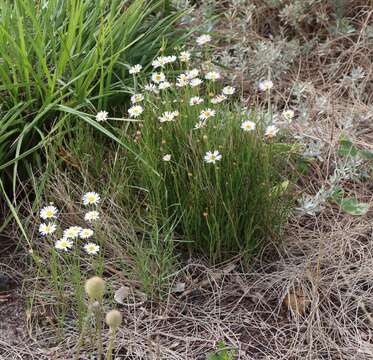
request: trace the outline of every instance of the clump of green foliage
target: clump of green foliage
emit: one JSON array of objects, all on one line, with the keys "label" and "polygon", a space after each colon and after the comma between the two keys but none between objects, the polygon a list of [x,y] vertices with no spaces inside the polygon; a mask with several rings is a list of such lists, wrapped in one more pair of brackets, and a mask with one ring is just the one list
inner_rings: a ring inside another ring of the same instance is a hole
[{"label": "clump of green foliage", "polygon": [[127,88],[131,83],[128,76],[128,64],[139,63],[145,67],[157,53],[159,44],[163,41],[166,49],[182,39],[181,31],[170,27],[183,13],[173,12],[165,6],[165,1],[157,0],[146,1],[136,0],[129,3],[118,0],[108,1],[74,0],[69,1],[59,0],[5,0],[0,3],[0,90],[2,95],[0,101],[0,173],[3,179],[13,183],[13,192],[15,191],[17,179],[27,169],[31,175],[31,164],[37,164],[40,168],[44,162],[43,157],[39,150],[57,139],[75,131],[77,122],[68,110],[83,109],[91,114],[108,105],[109,99],[112,103],[123,101]]},{"label": "clump of green foliage", "polygon": [[[130,116],[133,109],[143,111],[139,116],[140,122],[136,129],[135,140],[131,137],[126,141],[135,143],[136,154],[144,161],[136,161],[135,185],[145,190],[144,195],[149,206],[148,212],[160,223],[165,223],[171,218],[175,218],[176,228],[187,248],[202,252],[214,263],[241,253],[250,258],[263,242],[275,237],[285,220],[289,204],[286,188],[286,161],[289,149],[267,133],[269,128],[253,110],[249,115],[231,95],[223,95],[221,83],[207,79],[198,86],[194,86],[201,79],[181,80],[198,72],[203,77],[218,73],[209,69],[200,69],[177,71],[177,67],[170,66],[157,91],[144,91],[144,103],[134,105],[129,111]],[[243,130],[245,121],[250,123],[254,128]],[[173,84],[175,70],[179,75],[177,81]],[[194,98],[200,99],[198,104],[191,104]],[[162,84],[173,83],[164,90]]]}]

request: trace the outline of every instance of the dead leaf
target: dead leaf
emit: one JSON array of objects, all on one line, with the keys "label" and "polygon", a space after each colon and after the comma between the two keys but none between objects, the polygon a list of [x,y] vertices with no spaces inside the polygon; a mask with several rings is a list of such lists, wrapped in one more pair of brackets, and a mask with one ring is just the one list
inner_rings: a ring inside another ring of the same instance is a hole
[{"label": "dead leaf", "polygon": [[171,291],[174,293],[176,293],[183,292],[185,289],[186,284],[183,282],[177,282],[173,287]]},{"label": "dead leaf", "polygon": [[302,289],[300,288],[296,288],[298,289],[291,288],[293,289],[290,289],[284,300],[284,303],[287,308],[295,314],[302,316],[304,315],[309,305],[309,301],[306,297]]},{"label": "dead leaf", "polygon": [[[122,305],[139,306],[143,304],[147,301],[147,297],[146,294],[131,287],[123,286],[122,286],[115,292],[114,297],[115,301],[120,304]],[[125,300],[128,299],[127,301]]]},{"label": "dead leaf", "polygon": [[129,287],[123,286],[122,286],[115,292],[114,296],[114,300],[118,303],[122,305],[125,305],[124,300],[125,299],[130,295],[131,291]]}]

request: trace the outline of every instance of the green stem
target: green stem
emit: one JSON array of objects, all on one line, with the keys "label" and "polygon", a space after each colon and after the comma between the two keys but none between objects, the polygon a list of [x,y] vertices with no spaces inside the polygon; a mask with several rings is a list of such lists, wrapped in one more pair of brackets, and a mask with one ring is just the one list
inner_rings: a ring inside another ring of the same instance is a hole
[{"label": "green stem", "polygon": [[99,308],[95,314],[96,320],[97,338],[97,345],[98,357],[96,357],[100,360],[102,359],[103,348],[102,335],[102,328],[101,309],[101,302]]},{"label": "green stem", "polygon": [[83,344],[84,336],[90,315],[90,312],[88,312],[88,313],[85,318],[84,318],[81,332],[79,337],[75,355],[74,358],[74,360],[78,360],[80,356],[80,351]]},{"label": "green stem", "polygon": [[116,333],[116,331],[115,330],[111,330],[111,332],[109,342],[108,348],[106,356],[106,360],[111,360],[112,358],[112,354],[114,341]]}]

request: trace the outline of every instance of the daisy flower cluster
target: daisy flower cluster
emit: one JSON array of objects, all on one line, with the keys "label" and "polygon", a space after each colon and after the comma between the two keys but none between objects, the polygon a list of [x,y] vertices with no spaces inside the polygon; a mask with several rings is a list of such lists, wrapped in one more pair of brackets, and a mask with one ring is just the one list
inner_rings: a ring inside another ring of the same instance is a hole
[{"label": "daisy flower cluster", "polygon": [[[73,248],[78,239],[84,240],[83,249],[87,254],[94,255],[98,253],[100,249],[100,246],[90,240],[94,237],[94,230],[90,227],[95,222],[99,220],[100,216],[99,212],[94,209],[89,209],[84,215],[84,220],[88,223],[88,227],[71,226],[62,230],[62,235],[60,239],[56,240],[54,245],[57,250],[67,252]],[[43,221],[39,226],[39,232],[41,236],[46,237],[52,236],[56,237],[58,227],[56,223],[59,214],[59,210],[52,204],[51,204],[41,209],[39,215]],[[99,194],[95,192],[88,192],[82,196],[82,204],[87,207],[98,205],[101,199]]]},{"label": "daisy flower cluster", "polygon": [[[143,93],[137,93],[131,96],[132,105],[128,110],[129,118],[137,118],[143,116],[146,106],[141,104],[149,103],[162,105],[168,104],[169,108],[155,116],[160,123],[179,122],[183,121],[183,116],[174,107],[173,103],[181,103],[179,109],[187,104],[191,109],[186,116],[190,117],[190,113],[197,113],[192,130],[199,130],[208,127],[208,123],[213,122],[216,117],[225,111],[223,104],[236,94],[236,89],[229,85],[222,87],[217,83],[223,79],[223,75],[209,63],[202,63],[200,67],[192,67],[192,51],[182,51],[179,55],[159,56],[152,62],[153,71],[150,76],[150,81],[143,86]],[[223,155],[217,150],[209,149],[205,154],[204,159],[205,163],[214,164],[222,159]],[[245,132],[254,132],[259,131],[256,123],[250,119],[242,119],[239,128]],[[274,124],[270,124],[264,129],[263,134],[266,139],[272,139],[278,134],[279,130]],[[275,84],[270,80],[262,80],[258,86],[259,91],[269,93]],[[196,37],[196,45],[201,48],[212,41],[211,36],[207,34]],[[290,109],[281,114],[283,118],[290,122],[294,115]],[[172,154],[162,154],[162,161],[170,161]],[[139,69],[137,73],[141,71],[140,66],[134,65],[131,69]],[[200,96],[206,94],[209,96]]]},{"label": "daisy flower cluster", "polygon": [[[149,72],[140,72],[134,82],[136,89],[132,95],[131,106],[128,110],[129,117],[139,117],[133,124],[126,140],[134,146],[135,152],[145,160],[139,164],[136,182],[141,188],[146,189],[148,205],[166,217],[175,216],[180,222],[180,233],[191,241],[191,246],[204,251],[215,261],[225,252],[231,254],[256,241],[257,231],[259,239],[263,228],[263,240],[267,226],[263,216],[257,216],[261,211],[268,212],[268,218],[275,217],[279,192],[274,190],[282,179],[279,175],[283,165],[274,154],[278,150],[274,140],[282,129],[272,116],[268,122],[260,108],[248,112],[240,102],[241,93],[227,80],[231,77],[209,59],[211,35],[205,34],[195,38],[195,49],[155,58]],[[257,96],[271,99],[271,93],[279,91],[271,80],[263,80],[256,88]],[[289,122],[295,116],[291,109],[285,108],[280,116],[282,120]],[[268,113],[272,113],[272,107],[268,105]],[[277,207],[285,206],[284,202]]]}]

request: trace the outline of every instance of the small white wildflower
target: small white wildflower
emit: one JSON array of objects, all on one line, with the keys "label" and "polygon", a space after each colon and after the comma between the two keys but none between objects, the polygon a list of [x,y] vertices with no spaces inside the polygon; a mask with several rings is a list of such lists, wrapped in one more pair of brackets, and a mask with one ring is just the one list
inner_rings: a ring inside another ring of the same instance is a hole
[{"label": "small white wildflower", "polygon": [[199,122],[195,124],[194,129],[200,129],[206,127],[206,123],[203,121],[199,121]]},{"label": "small white wildflower", "polygon": [[128,113],[130,117],[134,117],[135,118],[139,116],[143,113],[143,107],[139,105],[134,105],[136,106],[133,106],[128,109]]},{"label": "small white wildflower", "polygon": [[191,105],[189,106],[192,106],[200,104],[204,101],[201,97],[197,96],[190,98],[189,104]]},{"label": "small white wildflower", "polygon": [[97,211],[91,211],[87,212],[84,216],[84,220],[90,222],[95,221],[99,219],[99,212]]},{"label": "small white wildflower", "polygon": [[160,90],[164,90],[171,87],[171,83],[167,81],[163,81],[165,82],[161,82],[158,86],[159,91]]},{"label": "small white wildflower", "polygon": [[47,224],[45,223],[41,223],[39,226],[39,233],[43,236],[49,235],[54,233],[55,232],[57,228],[56,224],[52,223]]},{"label": "small white wildflower", "polygon": [[207,34],[206,34],[199,36],[196,40],[197,44],[200,45],[200,46],[205,44],[211,41],[211,36]]},{"label": "small white wildflower", "polygon": [[169,154],[167,154],[163,156],[162,159],[163,161],[168,162],[171,160],[171,155]]},{"label": "small white wildflower", "polygon": [[183,73],[181,74],[177,77],[177,81],[181,81],[188,82],[189,79],[187,74]]},{"label": "small white wildflower", "polygon": [[191,56],[190,52],[186,51],[182,51],[179,56],[180,63],[181,62],[189,62],[191,58]]},{"label": "small white wildflower", "polygon": [[133,66],[129,69],[129,73],[131,74],[135,74],[139,73],[142,69],[142,65],[138,64],[137,64]]},{"label": "small white wildflower", "polygon": [[100,202],[100,196],[98,193],[94,192],[88,192],[83,195],[82,200],[84,205],[95,205]]},{"label": "small white wildflower", "polygon": [[166,78],[163,72],[159,72],[161,73],[153,73],[151,78],[153,82],[158,84],[159,83],[163,82],[167,79]]},{"label": "small white wildflower", "polygon": [[55,218],[57,217],[58,210],[57,209],[55,206],[50,205],[45,207],[40,210],[40,217],[45,220]]},{"label": "small white wildflower", "polygon": [[231,86],[227,86],[222,89],[222,93],[226,95],[233,95],[235,92],[235,88]]},{"label": "small white wildflower", "polygon": [[283,111],[282,114],[283,118],[290,123],[294,117],[294,111],[289,109],[290,110]]},{"label": "small white wildflower", "polygon": [[133,104],[136,103],[140,102],[144,100],[144,96],[141,94],[135,94],[131,96],[131,101]]},{"label": "small white wildflower", "polygon": [[199,116],[200,121],[201,120],[205,120],[211,117],[215,116],[216,113],[215,110],[209,109],[210,108],[203,110],[202,110]]},{"label": "small white wildflower", "polygon": [[167,64],[167,60],[166,58],[161,56],[161,57],[156,58],[152,63],[152,65],[154,68],[163,67]]},{"label": "small white wildflower", "polygon": [[184,87],[188,85],[189,83],[189,81],[187,80],[179,80],[176,82],[176,86],[179,87]]},{"label": "small white wildflower", "polygon": [[160,93],[159,92],[157,86],[154,84],[146,84],[144,88],[146,91],[155,93],[156,94]]},{"label": "small white wildflower", "polygon": [[175,121],[175,117],[179,115],[179,113],[177,112],[171,112],[167,111],[169,112],[165,112],[158,118],[161,123],[166,122],[170,122]]},{"label": "small white wildflower", "polygon": [[106,121],[108,118],[108,112],[106,111],[99,111],[96,115],[96,121],[101,122]]},{"label": "small white wildflower", "polygon": [[87,253],[91,255],[94,255],[98,253],[100,249],[99,245],[90,242],[84,245],[84,248]]},{"label": "small white wildflower", "polygon": [[177,59],[178,58],[174,55],[170,55],[172,56],[167,56],[165,57],[166,63],[172,63],[176,61]]},{"label": "small white wildflower", "polygon": [[79,237],[82,239],[87,239],[91,237],[94,233],[95,232],[91,229],[87,228],[83,229],[82,228],[80,232],[79,233]]},{"label": "small white wildflower", "polygon": [[71,239],[78,238],[81,230],[82,230],[82,228],[78,226],[71,226],[63,231],[63,238],[67,239]]},{"label": "small white wildflower", "polygon": [[219,73],[215,71],[210,71],[212,72],[208,72],[205,76],[206,81],[207,80],[210,80],[214,82],[215,81],[221,78],[221,77],[220,73]]},{"label": "small white wildflower", "polygon": [[272,125],[271,125],[267,127],[265,131],[265,135],[267,138],[271,138],[275,137],[279,130],[276,126]]},{"label": "small white wildflower", "polygon": [[67,251],[72,248],[73,244],[73,242],[71,240],[64,238],[61,239],[55,242],[55,248],[59,250],[66,251]]},{"label": "small white wildflower", "polygon": [[224,95],[217,95],[217,96],[211,99],[211,103],[213,104],[217,104],[222,102],[226,100],[228,98]]},{"label": "small white wildflower", "polygon": [[223,156],[219,153],[220,152],[216,150],[212,152],[210,151],[207,152],[204,158],[205,162],[210,163],[216,163],[216,161],[220,161],[222,157]]},{"label": "small white wildflower", "polygon": [[203,81],[202,80],[198,78],[193,78],[195,79],[190,80],[190,83],[191,87],[196,87],[200,85],[200,83],[201,85]]},{"label": "small white wildflower", "polygon": [[245,131],[251,131],[255,130],[256,126],[257,125],[253,122],[248,120],[246,121],[244,121],[241,125],[241,129],[243,129]]},{"label": "small white wildflower", "polygon": [[264,80],[259,83],[259,90],[262,91],[269,91],[273,86],[273,82],[270,80]]},{"label": "small white wildflower", "polygon": [[193,69],[187,72],[187,78],[190,80],[196,78],[199,74],[199,70],[197,69]]}]

